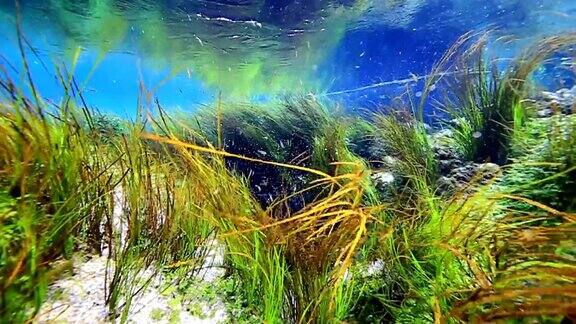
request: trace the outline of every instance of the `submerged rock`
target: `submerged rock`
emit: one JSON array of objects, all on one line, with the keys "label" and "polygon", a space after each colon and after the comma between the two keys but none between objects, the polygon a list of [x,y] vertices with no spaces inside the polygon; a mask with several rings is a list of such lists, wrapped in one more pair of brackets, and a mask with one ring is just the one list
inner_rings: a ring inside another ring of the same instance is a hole
[{"label": "submerged rock", "polygon": [[386,266],[383,260],[379,259],[376,260],[367,265],[366,271],[362,274],[366,277],[374,276],[375,275],[380,275],[384,270],[385,272],[385,266]]},{"label": "submerged rock", "polygon": [[455,168],[450,171],[448,175],[442,176],[438,179],[438,188],[440,193],[450,193],[465,188],[469,183],[482,184],[486,184],[491,179],[495,177],[500,171],[500,166],[494,163],[480,163],[468,162],[463,165]]},{"label": "submerged rock", "polygon": [[555,92],[550,92],[544,91],[534,99],[534,103],[536,110],[536,115],[541,118],[549,117],[555,114],[572,114],[576,108],[576,86],[569,89],[565,88],[561,89]]},{"label": "submerged rock", "polygon": [[457,151],[452,143],[454,141],[452,140],[453,132],[449,129],[443,129],[431,135],[430,139],[436,160],[438,163],[439,173],[442,175],[446,175],[454,169],[458,168],[464,163],[463,158]]},{"label": "submerged rock", "polygon": [[380,172],[379,172],[372,174],[371,178],[376,187],[379,191],[384,192],[388,191],[394,183],[396,179],[396,178],[392,172],[384,171]]}]

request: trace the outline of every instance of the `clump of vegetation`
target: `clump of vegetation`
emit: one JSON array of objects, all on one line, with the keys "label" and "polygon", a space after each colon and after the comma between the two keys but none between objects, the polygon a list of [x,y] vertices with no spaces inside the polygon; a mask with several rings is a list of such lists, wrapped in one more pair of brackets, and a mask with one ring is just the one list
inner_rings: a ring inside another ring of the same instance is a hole
[{"label": "clump of vegetation", "polygon": [[[576,34],[571,33],[558,36],[553,36],[540,40],[526,50],[511,63],[503,73],[499,72],[495,64],[486,63],[484,51],[488,35],[484,35],[457,58],[453,70],[443,71],[443,73],[450,72],[455,76],[451,79],[447,77],[448,90],[442,107],[454,121],[452,128],[454,135],[454,143],[466,159],[482,163],[487,161],[503,165],[507,162],[510,149],[510,142],[516,132],[522,129],[526,120],[526,109],[522,101],[527,95],[529,88],[529,79],[532,72],[548,58],[560,51],[576,44]],[[465,42],[456,44],[462,46]]]},{"label": "clump of vegetation", "polygon": [[[104,150],[98,139],[89,137],[75,121],[79,117],[68,111],[61,111],[59,121],[49,115],[39,104],[26,98],[5,73],[0,77],[4,106],[0,119],[0,132],[4,139],[0,145],[0,182],[2,186],[2,231],[3,238],[0,276],[3,287],[1,297],[2,318],[24,321],[29,315],[30,306],[37,312],[45,295],[50,271],[48,262],[62,256],[70,257],[76,246],[76,238],[81,235],[91,236],[95,227],[87,224],[87,219],[98,224],[103,216],[102,206],[106,204],[102,194],[108,190],[103,174],[111,168],[111,163],[101,157]],[[94,211],[88,215],[87,210]]]},{"label": "clump of vegetation", "polygon": [[[512,157],[516,163],[510,166],[506,172],[507,176],[500,185],[511,193],[521,191],[523,196],[532,200],[537,201],[562,211],[576,211],[574,190],[576,182],[575,146],[576,142],[576,125],[574,115],[558,115],[551,118],[541,118],[529,120],[522,134],[513,139],[512,146]],[[517,207],[533,208],[532,206],[521,203],[515,203]]]},{"label": "clump of vegetation", "polygon": [[[215,206],[208,206],[215,200],[205,200],[203,188],[210,191],[215,188],[191,180],[195,171],[183,156],[172,155],[167,146],[144,140],[142,134],[144,129],[150,129],[146,120],[139,120],[132,124],[126,124],[124,133],[102,133],[90,109],[73,104],[81,96],[72,77],[61,77],[65,96],[57,110],[50,109],[36,91],[30,100],[12,81],[6,72],[0,78],[3,108],[0,118],[0,131],[6,140],[1,143],[0,178],[2,203],[0,280],[2,284],[0,315],[3,320],[21,322],[35,318],[46,295],[47,287],[59,269],[54,261],[64,258],[69,260],[75,252],[84,250],[107,255],[114,272],[103,284],[107,286],[106,302],[109,306],[111,316],[126,321],[132,297],[148,285],[155,273],[165,268],[186,268],[190,277],[202,266],[208,240],[213,239],[214,230],[202,215]],[[203,158],[204,167],[215,169],[217,165],[208,157]],[[219,182],[224,185],[243,182],[232,180]],[[152,268],[152,275],[140,276]],[[31,80],[29,86],[34,89]]]},{"label": "clump of vegetation", "polygon": [[377,130],[377,134],[382,138],[390,150],[396,161],[394,167],[406,180],[405,190],[409,195],[402,198],[408,201],[413,198],[422,199],[422,201],[428,200],[434,196],[435,186],[438,175],[438,167],[424,124],[411,115],[407,115],[401,118],[396,114],[389,115],[375,115],[375,126]]},{"label": "clump of vegetation", "polygon": [[[218,227],[226,246],[228,261],[239,277],[249,303],[261,311],[261,316],[268,321],[276,321],[280,319],[298,321],[317,318],[333,319],[346,314],[341,308],[346,306],[339,302],[342,298],[341,281],[347,269],[352,264],[356,250],[360,247],[367,230],[367,224],[374,219],[375,207],[366,205],[363,201],[368,181],[363,164],[342,162],[342,167],[354,171],[346,173],[336,172],[335,177],[315,169],[269,161],[249,159],[255,162],[308,172],[320,178],[307,190],[319,187],[328,192],[300,210],[288,215],[283,205],[290,197],[285,197],[264,210],[252,199],[253,213],[242,214],[243,210],[225,213],[214,213],[213,224]],[[171,143],[180,150],[193,149],[231,158],[248,159],[228,152],[205,148],[175,140],[153,137],[157,140]],[[228,209],[238,201],[238,196],[228,195],[235,200],[222,206]],[[341,166],[335,165],[336,170]]]},{"label": "clump of vegetation", "polygon": [[[521,103],[527,94],[524,84],[529,74],[543,59],[555,50],[572,44],[572,37],[547,38],[525,53],[509,71],[508,79],[486,79],[487,72],[465,70],[465,81],[460,89],[452,83],[447,91],[454,91],[455,96],[464,93],[448,111],[460,120],[453,128],[455,142],[466,157],[476,161],[490,160],[504,163],[511,153],[518,163],[511,166],[499,177],[482,186],[475,182],[449,197],[437,197],[435,193],[435,159],[419,116],[390,115],[377,117],[377,129],[395,157],[398,171],[406,178],[402,192],[417,192],[412,200],[403,195],[392,198],[386,213],[390,223],[380,240],[378,256],[384,263],[380,277],[380,290],[372,288],[377,301],[371,301],[373,314],[380,313],[380,321],[391,315],[397,321],[441,322],[448,319],[485,321],[553,315],[560,321],[567,314],[572,300],[560,296],[560,291],[569,290],[574,278],[569,274],[558,281],[545,273],[553,267],[573,267],[571,259],[559,255],[558,243],[567,240],[574,220],[569,204],[559,202],[569,189],[574,170],[571,164],[574,154],[571,146],[573,127],[568,123],[537,132],[537,136],[526,136],[535,122],[525,115]],[[516,177],[528,167],[535,167],[538,173],[531,181],[519,183]],[[434,76],[446,75],[444,71],[438,69],[427,83],[427,87],[437,82]],[[457,55],[454,47],[443,59],[441,66]],[[472,36],[466,34],[456,45],[461,46]],[[546,246],[539,248],[550,253],[539,254],[536,241]],[[471,52],[480,55],[477,48],[472,48]],[[545,148],[555,147],[555,154]],[[552,295],[542,295],[548,288]],[[553,210],[550,204],[563,208]],[[485,134],[490,135],[492,142],[486,139]],[[522,142],[524,151],[517,148]],[[525,243],[527,251],[520,250]],[[481,130],[484,137],[476,136]],[[521,299],[522,306],[515,304]]]},{"label": "clump of vegetation", "polygon": [[116,137],[122,135],[127,135],[128,131],[127,123],[120,118],[116,116],[107,114],[99,113],[94,113],[91,117],[92,128],[101,136],[103,140],[110,137]]},{"label": "clump of vegetation", "polygon": [[[181,134],[189,141],[203,145],[208,144],[234,154],[248,158],[265,160],[316,169],[334,175],[337,168],[331,163],[356,161],[360,158],[351,152],[350,138],[354,135],[358,141],[365,140],[360,133],[364,124],[357,122],[351,122],[331,112],[313,96],[292,96],[278,104],[269,106],[261,106],[218,103],[215,110],[202,111],[196,116],[181,116],[173,132]],[[317,190],[304,190],[313,179],[308,172],[289,168],[279,168],[274,165],[256,163],[248,160],[225,157],[227,167],[248,180],[252,192],[262,206],[268,206],[278,199],[298,193],[287,201],[287,207],[295,211],[302,208],[322,193]]]}]

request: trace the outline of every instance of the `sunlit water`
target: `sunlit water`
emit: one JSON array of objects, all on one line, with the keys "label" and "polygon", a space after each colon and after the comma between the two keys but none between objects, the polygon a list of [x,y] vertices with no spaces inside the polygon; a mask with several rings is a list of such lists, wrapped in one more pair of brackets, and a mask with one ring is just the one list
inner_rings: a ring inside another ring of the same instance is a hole
[{"label": "sunlit water", "polygon": [[[263,102],[292,93],[310,93],[343,104],[350,109],[376,108],[411,88],[418,94],[419,81],[457,38],[469,30],[495,29],[493,39],[506,35],[506,41],[490,46],[493,55],[504,59],[512,57],[523,44],[539,36],[576,29],[576,1],[572,0],[184,0],[149,1],[139,0],[38,0],[32,1],[20,0],[23,34],[34,50],[26,50],[34,79],[43,95],[56,101],[61,93],[52,67],[66,61],[69,69],[77,58],[75,74],[89,103],[103,111],[129,117],[135,114],[140,80],[153,91],[165,108],[191,111],[203,104],[212,104],[218,95],[228,100]],[[13,0],[2,0],[0,7],[0,53],[14,75],[22,69],[16,34],[16,10]],[[548,80],[551,86],[563,86],[557,82],[570,82],[568,77],[556,75]]]}]

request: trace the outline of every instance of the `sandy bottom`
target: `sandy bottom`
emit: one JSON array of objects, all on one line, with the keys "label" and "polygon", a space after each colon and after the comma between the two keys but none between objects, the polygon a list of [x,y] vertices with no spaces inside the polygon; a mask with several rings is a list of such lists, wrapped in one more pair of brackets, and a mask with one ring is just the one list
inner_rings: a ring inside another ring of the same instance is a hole
[{"label": "sandy bottom", "polygon": [[[87,261],[75,262],[72,275],[59,279],[50,285],[47,300],[40,311],[36,322],[43,323],[108,323],[119,322],[119,318],[111,320],[105,301],[105,282],[107,258],[103,256],[95,256]],[[146,289],[133,299],[128,318],[129,323],[219,323],[227,321],[227,312],[225,303],[219,297],[209,302],[202,300],[195,302],[191,310],[190,301],[183,302],[184,298],[177,293],[175,289],[169,289],[170,285],[162,275],[156,275]],[[207,260],[204,268],[198,276],[199,282],[210,284],[223,276],[224,272],[218,265],[222,263],[223,258],[219,249],[214,249]],[[153,276],[151,271],[143,271],[140,276],[146,278]],[[110,266],[108,271],[112,271]]]}]

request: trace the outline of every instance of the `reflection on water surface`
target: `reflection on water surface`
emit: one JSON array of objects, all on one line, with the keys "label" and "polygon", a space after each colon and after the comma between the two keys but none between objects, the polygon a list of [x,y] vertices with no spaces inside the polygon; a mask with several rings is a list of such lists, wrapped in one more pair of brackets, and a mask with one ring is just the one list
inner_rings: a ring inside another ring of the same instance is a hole
[{"label": "reflection on water surface", "polygon": [[[495,28],[497,36],[506,35],[518,41],[494,48],[504,57],[511,56],[517,44],[537,35],[574,28],[576,24],[576,4],[566,0],[538,1],[508,0],[276,0],[155,1],[135,0],[76,1],[68,0],[21,1],[22,13],[25,34],[45,60],[72,60],[79,47],[83,50],[77,72],[91,79],[89,85],[97,105],[106,110],[124,110],[132,104],[125,94],[138,92],[135,79],[142,78],[150,85],[162,84],[158,94],[167,105],[190,109],[195,103],[210,103],[219,91],[228,97],[252,100],[264,100],[290,92],[311,92],[369,107],[384,103],[405,90],[405,82],[389,82],[423,75],[457,37],[470,29]],[[3,27],[0,36],[4,41],[0,49],[5,57],[17,58],[14,27],[14,5],[5,3],[0,7]],[[126,89],[122,96],[112,89]]]}]

